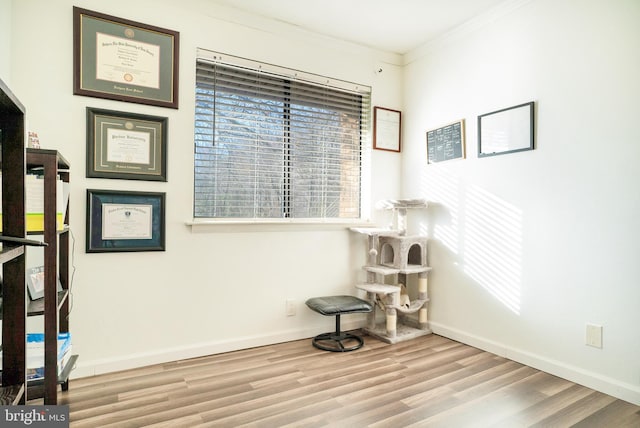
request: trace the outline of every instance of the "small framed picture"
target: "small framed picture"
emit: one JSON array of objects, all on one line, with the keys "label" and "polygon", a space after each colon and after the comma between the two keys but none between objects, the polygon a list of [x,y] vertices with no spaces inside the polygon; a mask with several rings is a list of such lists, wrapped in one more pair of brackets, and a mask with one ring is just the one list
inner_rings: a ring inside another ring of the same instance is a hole
[{"label": "small framed picture", "polygon": [[118,191],[87,189],[86,247],[86,253],[103,252],[165,251],[165,192]]},{"label": "small framed picture", "polygon": [[87,157],[86,176],[92,178],[106,178],[157,181],[167,181],[167,126],[168,118],[162,117],[98,109],[87,107]]},{"label": "small framed picture", "polygon": [[38,266],[36,267],[28,268],[26,272],[27,285],[29,294],[31,300],[36,300],[44,297],[44,283],[45,285],[44,274],[45,276],[44,266]]},{"label": "small framed picture", "polygon": [[[45,285],[45,269],[43,265],[27,268],[26,273],[27,286],[29,294],[30,300],[36,300],[40,299],[44,297]],[[58,277],[57,284],[57,291],[59,292],[63,290],[62,285]]]},{"label": "small framed picture", "polygon": [[394,110],[381,107],[374,107],[374,133],[373,137],[374,149],[396,152],[401,152],[401,112],[397,110]]},{"label": "small framed picture", "polygon": [[73,7],[73,52],[74,74],[74,94],[178,109],[178,80],[179,32],[112,16],[78,7]]}]

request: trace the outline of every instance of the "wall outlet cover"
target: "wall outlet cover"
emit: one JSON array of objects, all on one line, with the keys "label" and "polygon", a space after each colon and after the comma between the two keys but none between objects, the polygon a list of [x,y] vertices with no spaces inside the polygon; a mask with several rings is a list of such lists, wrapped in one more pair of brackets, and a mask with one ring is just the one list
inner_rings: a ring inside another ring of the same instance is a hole
[{"label": "wall outlet cover", "polygon": [[586,345],[602,349],[603,345],[603,341],[602,339],[603,333],[603,328],[601,325],[587,324],[586,329]]}]

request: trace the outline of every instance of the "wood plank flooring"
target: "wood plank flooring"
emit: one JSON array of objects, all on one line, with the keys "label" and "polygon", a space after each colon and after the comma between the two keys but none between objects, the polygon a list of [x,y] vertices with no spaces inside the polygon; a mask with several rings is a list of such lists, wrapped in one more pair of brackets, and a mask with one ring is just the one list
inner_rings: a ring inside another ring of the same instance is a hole
[{"label": "wood plank flooring", "polygon": [[61,392],[59,402],[70,406],[71,428],[138,427],[349,427],[571,427],[640,427],[640,407],[520,364],[436,335],[431,335],[392,345],[365,335],[365,347],[353,352],[333,353],[314,349],[308,339],[159,365],[71,381],[69,391]]}]

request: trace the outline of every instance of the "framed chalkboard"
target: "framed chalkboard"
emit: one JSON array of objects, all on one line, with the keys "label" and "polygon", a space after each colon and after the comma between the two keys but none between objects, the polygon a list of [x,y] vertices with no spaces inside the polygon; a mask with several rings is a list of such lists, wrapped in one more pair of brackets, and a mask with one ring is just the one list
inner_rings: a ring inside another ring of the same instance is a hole
[{"label": "framed chalkboard", "polygon": [[426,132],[427,147],[428,163],[433,163],[463,158],[465,157],[465,142],[464,119]]}]

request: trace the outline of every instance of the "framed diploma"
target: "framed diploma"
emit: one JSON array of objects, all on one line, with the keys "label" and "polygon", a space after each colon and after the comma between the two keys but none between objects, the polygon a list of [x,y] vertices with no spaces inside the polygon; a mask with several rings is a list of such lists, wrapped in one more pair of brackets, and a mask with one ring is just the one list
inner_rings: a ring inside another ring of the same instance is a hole
[{"label": "framed diploma", "polygon": [[165,193],[156,192],[116,191],[87,189],[86,249],[86,253],[101,252],[161,251],[165,251]]},{"label": "framed diploma", "polygon": [[74,94],[101,98],[174,108],[178,109],[178,78],[179,36],[178,32],[115,17],[80,8],[73,7],[73,28]]},{"label": "framed diploma", "polygon": [[401,113],[400,111],[379,107],[374,107],[374,133],[373,140],[375,149],[397,152],[401,152]]},{"label": "framed diploma", "polygon": [[167,181],[166,165],[167,129],[168,118],[91,108],[87,107],[87,157],[86,176],[92,178],[108,178],[155,181]]}]

